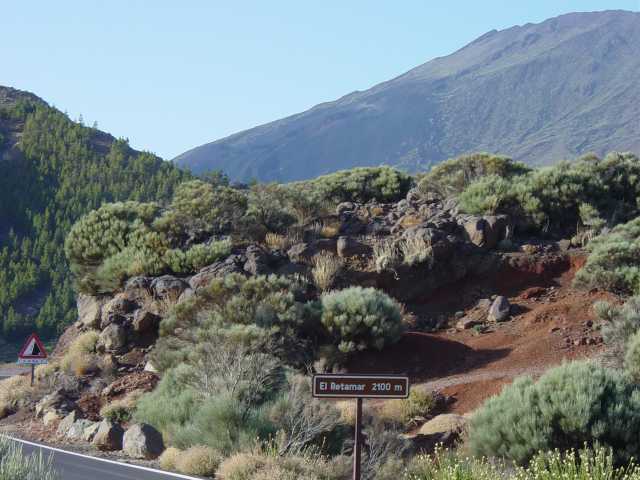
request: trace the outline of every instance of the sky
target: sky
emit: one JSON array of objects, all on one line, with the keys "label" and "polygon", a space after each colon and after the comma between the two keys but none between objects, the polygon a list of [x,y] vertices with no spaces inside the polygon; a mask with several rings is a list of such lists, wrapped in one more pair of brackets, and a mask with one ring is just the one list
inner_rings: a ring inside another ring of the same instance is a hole
[{"label": "sky", "polygon": [[392,78],[435,57],[448,55],[488,31],[541,21],[568,12],[613,9],[640,11],[640,0],[328,0],[313,2],[294,0],[249,1],[189,0],[76,0],[5,2],[0,10],[0,85],[32,91],[76,120],[81,114],[85,123],[130,140],[132,146],[171,159],[189,149],[245,129],[287,116]]}]

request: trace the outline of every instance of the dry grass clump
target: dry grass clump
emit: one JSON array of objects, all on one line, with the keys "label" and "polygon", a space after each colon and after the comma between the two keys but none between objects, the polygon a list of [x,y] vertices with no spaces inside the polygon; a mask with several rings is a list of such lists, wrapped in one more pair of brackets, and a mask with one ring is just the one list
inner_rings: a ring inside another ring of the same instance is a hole
[{"label": "dry grass clump", "polygon": [[319,235],[324,238],[332,238],[336,237],[339,233],[342,226],[342,222],[337,219],[331,219],[322,223],[320,230]]},{"label": "dry grass clump", "polygon": [[315,284],[320,290],[325,291],[330,289],[333,285],[338,275],[344,267],[344,263],[342,259],[330,252],[324,251],[314,256],[312,260],[313,267],[311,272]]},{"label": "dry grass clump", "polygon": [[435,400],[432,393],[419,388],[413,388],[410,392],[408,399],[397,399],[384,401],[378,413],[383,420],[399,424],[405,424],[414,418],[419,417],[424,417],[429,414],[435,404]]},{"label": "dry grass clump", "polygon": [[116,400],[105,406],[100,410],[101,417],[117,422],[126,422],[130,420],[140,398],[145,394],[145,390],[135,390],[130,392],[123,398]]},{"label": "dry grass clump", "polygon": [[177,467],[176,466],[178,460],[183,453],[182,451],[174,447],[168,447],[162,454],[159,458],[159,462],[160,466],[163,470],[171,471],[175,471]]},{"label": "dry grass clump", "polygon": [[286,234],[282,234],[270,232],[265,235],[265,243],[271,250],[280,250],[285,251],[294,245],[303,241],[303,233],[298,229],[292,229],[294,228],[288,230]]},{"label": "dry grass clump", "polygon": [[393,271],[402,263],[402,254],[396,243],[392,240],[384,240],[373,243],[373,264],[377,272],[381,273],[388,270]]},{"label": "dry grass clump", "polygon": [[16,376],[0,381],[0,419],[12,413],[22,406],[30,397],[33,391],[33,389],[30,384],[30,379],[25,376]]},{"label": "dry grass clump", "polygon": [[70,346],[67,352],[60,362],[60,366],[62,370],[80,376],[99,370],[100,366],[99,358],[95,351],[99,336],[98,332],[93,330],[84,333],[77,337]]},{"label": "dry grass clump", "polygon": [[260,455],[255,453],[238,453],[226,459],[221,463],[217,472],[217,476],[225,480],[251,480],[255,477],[256,473],[266,466],[267,461],[266,457]]},{"label": "dry grass clump", "polygon": [[431,242],[426,240],[422,237],[416,235],[404,239],[400,242],[399,247],[403,257],[403,263],[406,265],[411,266],[429,261],[429,262],[433,262],[433,250],[431,244]]},{"label": "dry grass clump", "polygon": [[222,458],[218,452],[209,447],[203,446],[194,446],[179,454],[175,461],[175,466],[178,472],[189,475],[207,476],[214,477]]}]

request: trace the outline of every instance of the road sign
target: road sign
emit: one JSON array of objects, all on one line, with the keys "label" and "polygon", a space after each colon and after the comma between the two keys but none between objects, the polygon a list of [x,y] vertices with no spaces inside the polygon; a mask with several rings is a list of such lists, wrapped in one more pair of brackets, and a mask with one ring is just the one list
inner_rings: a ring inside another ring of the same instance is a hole
[{"label": "road sign", "polygon": [[313,388],[312,393],[315,398],[356,398],[355,436],[353,462],[353,480],[361,480],[362,423],[362,403],[364,398],[391,399],[403,399],[409,397],[409,378],[405,376],[395,375],[332,374],[331,374],[319,374],[313,376],[312,383]]},{"label": "road sign", "polygon": [[409,394],[409,378],[405,376],[393,375],[322,374],[313,376],[313,396],[317,398],[378,398],[382,399],[407,398]]},{"label": "road sign", "polygon": [[26,364],[35,365],[48,363],[47,357],[48,357],[46,350],[42,342],[34,332],[27,340],[18,355],[18,364]]}]

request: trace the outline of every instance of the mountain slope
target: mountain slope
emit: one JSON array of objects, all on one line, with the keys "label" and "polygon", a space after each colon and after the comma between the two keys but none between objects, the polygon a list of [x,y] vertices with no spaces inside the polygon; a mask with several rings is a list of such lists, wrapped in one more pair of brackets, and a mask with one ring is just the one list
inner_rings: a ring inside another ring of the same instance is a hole
[{"label": "mountain slope", "polygon": [[79,217],[106,202],[130,199],[145,200],[170,198],[175,184],[187,177],[185,173],[151,154],[134,151],[126,143],[98,130],[80,125],[32,94],[0,86],[0,286],[0,336],[14,337],[36,328],[43,334],[55,334],[76,318],[75,301],[68,265],[62,247],[68,230]]},{"label": "mountain slope", "polygon": [[396,78],[365,91],[352,93],[336,101],[319,105],[305,112],[242,132],[193,149],[177,157],[176,162],[199,172],[221,168],[236,180],[298,180],[353,166],[388,164],[414,170],[469,151],[488,151],[506,154],[529,163],[544,164],[589,152],[604,153],[610,150],[640,150],[640,84],[636,80],[640,75],[640,13],[620,11],[568,14],[537,24],[530,24],[488,33],[451,55],[435,59]]}]

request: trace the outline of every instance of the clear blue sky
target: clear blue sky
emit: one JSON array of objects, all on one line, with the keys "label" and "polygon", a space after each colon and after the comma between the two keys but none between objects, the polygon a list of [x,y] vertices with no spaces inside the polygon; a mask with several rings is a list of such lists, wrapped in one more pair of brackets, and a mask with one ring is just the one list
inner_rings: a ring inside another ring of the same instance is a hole
[{"label": "clear blue sky", "polygon": [[308,108],[320,102],[332,100],[355,90],[363,90],[438,56],[449,54],[487,31],[542,20],[567,12],[612,9],[640,10],[640,0],[329,0],[313,2],[297,0],[278,1],[113,0],[41,1],[23,0],[3,3],[0,13],[0,84],[32,91],[75,118],[82,114],[87,124],[97,121],[101,129],[130,139],[132,146],[154,152],[168,159],[190,148]]}]

